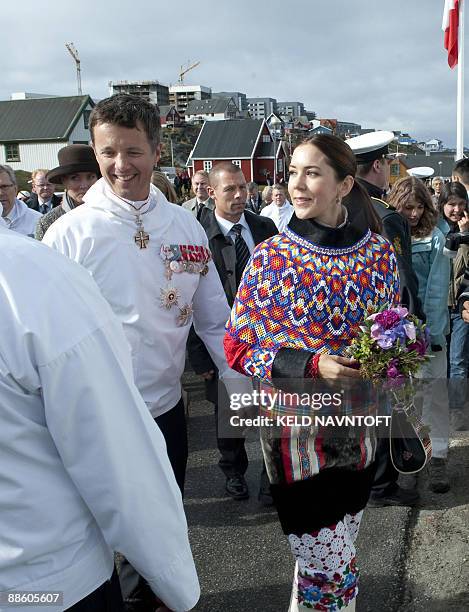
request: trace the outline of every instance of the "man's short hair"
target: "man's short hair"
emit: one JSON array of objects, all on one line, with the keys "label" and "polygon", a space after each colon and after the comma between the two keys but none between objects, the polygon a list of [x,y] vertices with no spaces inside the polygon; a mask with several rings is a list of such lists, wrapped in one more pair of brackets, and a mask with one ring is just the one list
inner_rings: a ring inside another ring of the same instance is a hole
[{"label": "man's short hair", "polygon": [[116,125],[128,128],[137,128],[139,122],[143,127],[152,150],[155,151],[160,142],[160,132],[161,128],[159,111],[157,106],[138,96],[127,94],[117,94],[100,101],[93,109],[91,113],[89,122],[91,137],[94,144],[94,128],[99,124],[106,124]]},{"label": "man's short hair", "polygon": [[37,175],[44,174],[45,178],[49,170],[47,169],[36,169],[32,171],[31,176],[31,181],[34,182],[37,176]]},{"label": "man's short hair", "polygon": [[218,163],[213,166],[209,173],[209,184],[213,189],[216,185],[220,175],[223,172],[234,175],[235,174],[242,173],[242,169],[238,166],[228,161],[223,161]]},{"label": "man's short hair", "polygon": [[279,190],[286,194],[287,193],[287,189],[286,186],[280,183],[275,183],[272,187],[272,191],[275,190]]},{"label": "man's short hair", "polygon": [[13,184],[17,185],[17,181],[15,173],[13,169],[8,165],[0,165],[0,173],[3,172],[7,173],[9,177]]},{"label": "man's short hair", "polygon": [[453,169],[453,175],[457,175],[460,179],[465,185],[469,185],[469,158],[464,158],[457,161]]},{"label": "man's short hair", "polygon": [[356,176],[360,178],[366,177],[371,171],[373,165],[376,160],[372,160],[372,161],[365,163],[361,164],[357,164]]},{"label": "man's short hair", "polygon": [[204,178],[208,181],[209,181],[209,174],[207,171],[203,170],[198,170],[193,174],[192,179],[193,180],[196,176],[200,176]]},{"label": "man's short hair", "polygon": [[250,191],[254,190],[258,190],[258,186],[256,182],[252,181],[251,181],[247,183],[247,190]]}]

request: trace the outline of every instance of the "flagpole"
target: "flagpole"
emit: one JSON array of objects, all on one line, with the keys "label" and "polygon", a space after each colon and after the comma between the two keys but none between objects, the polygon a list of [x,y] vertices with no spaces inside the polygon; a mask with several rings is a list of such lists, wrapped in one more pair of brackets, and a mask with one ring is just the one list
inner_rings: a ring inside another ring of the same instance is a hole
[{"label": "flagpole", "polygon": [[460,0],[460,8],[458,34],[458,65],[457,88],[457,135],[456,160],[463,158],[464,154],[464,24],[465,0]]}]

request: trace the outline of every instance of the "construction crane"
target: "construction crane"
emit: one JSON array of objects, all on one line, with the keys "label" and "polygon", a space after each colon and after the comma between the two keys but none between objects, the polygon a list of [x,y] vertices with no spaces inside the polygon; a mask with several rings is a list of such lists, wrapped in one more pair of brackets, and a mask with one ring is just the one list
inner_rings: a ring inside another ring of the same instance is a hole
[{"label": "construction crane", "polygon": [[77,80],[78,95],[82,95],[81,77],[81,73],[80,60],[78,54],[78,52],[74,46],[73,42],[64,44],[73,58],[76,64]]},{"label": "construction crane", "polygon": [[181,64],[179,76],[178,83],[182,85],[184,81],[184,75],[191,70],[197,67],[200,63],[200,61],[198,61],[190,65],[190,60],[188,60],[187,68],[186,68],[182,65]]}]

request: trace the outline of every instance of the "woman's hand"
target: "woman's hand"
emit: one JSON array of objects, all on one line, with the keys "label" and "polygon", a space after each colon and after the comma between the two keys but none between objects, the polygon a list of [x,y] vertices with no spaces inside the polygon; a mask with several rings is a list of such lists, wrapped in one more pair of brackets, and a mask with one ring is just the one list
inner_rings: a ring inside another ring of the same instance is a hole
[{"label": "woman's hand", "polygon": [[461,219],[458,222],[458,224],[460,232],[465,232],[469,231],[469,215],[467,211],[463,211]]},{"label": "woman's hand", "polygon": [[352,358],[348,358],[332,355],[322,354],[318,363],[318,373],[321,378],[334,380],[346,377],[355,378],[362,378],[358,370],[358,361]]}]

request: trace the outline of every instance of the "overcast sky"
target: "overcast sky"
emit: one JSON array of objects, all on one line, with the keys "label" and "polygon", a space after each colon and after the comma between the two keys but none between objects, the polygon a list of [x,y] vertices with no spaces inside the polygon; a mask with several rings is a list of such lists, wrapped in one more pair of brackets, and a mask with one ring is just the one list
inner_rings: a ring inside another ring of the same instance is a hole
[{"label": "overcast sky", "polygon": [[[419,140],[441,138],[447,146],[456,146],[456,71],[448,68],[441,27],[444,0],[204,0],[175,2],[154,0],[48,0],[42,3],[35,0],[2,2],[2,52],[0,56],[0,99],[7,99],[15,91],[71,95],[76,93],[76,76],[74,63],[64,44],[72,41],[79,52],[82,69],[83,92],[97,99],[108,96],[108,80],[156,79],[167,85],[176,83],[181,64],[198,60],[201,65],[187,75],[185,83],[206,85],[214,90],[244,91],[249,97],[268,96],[281,101],[301,101],[320,117],[356,122],[368,128],[399,130],[410,133]],[[469,120],[467,116],[464,142],[469,147]]]}]

